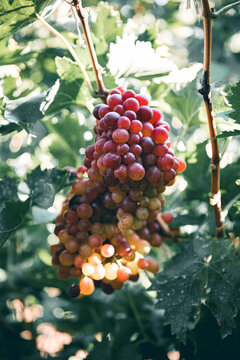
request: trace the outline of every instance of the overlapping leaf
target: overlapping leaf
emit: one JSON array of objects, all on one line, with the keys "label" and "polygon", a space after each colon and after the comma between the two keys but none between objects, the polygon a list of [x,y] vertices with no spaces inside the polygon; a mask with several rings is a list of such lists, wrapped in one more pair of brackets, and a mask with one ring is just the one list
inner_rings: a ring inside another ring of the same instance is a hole
[{"label": "overlapping leaf", "polygon": [[46,14],[50,13],[53,8],[54,10],[54,3],[56,3],[56,0],[35,0],[37,1],[29,0],[2,0],[0,6],[0,37],[3,38],[7,36],[21,28],[31,23],[36,20],[36,12],[42,12],[46,7]]},{"label": "overlapping leaf", "polygon": [[216,319],[220,327],[221,334],[223,337],[231,333],[234,323],[234,319],[240,309],[240,280],[239,276],[240,262],[240,257],[230,240],[226,239],[212,241],[197,235],[188,242],[181,243],[181,253],[177,255],[166,269],[155,277],[151,289],[157,291],[158,295],[158,306],[165,311],[165,323],[171,325],[171,331],[179,337],[184,338],[186,331],[193,328],[198,320],[201,303],[205,303],[209,307]]}]

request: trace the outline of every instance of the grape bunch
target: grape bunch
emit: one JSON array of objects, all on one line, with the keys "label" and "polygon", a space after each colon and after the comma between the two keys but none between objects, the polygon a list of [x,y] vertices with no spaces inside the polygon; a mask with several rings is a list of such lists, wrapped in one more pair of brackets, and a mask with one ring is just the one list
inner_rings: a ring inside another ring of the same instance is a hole
[{"label": "grape bunch", "polygon": [[88,168],[88,175],[91,180],[104,182],[112,196],[107,200],[116,204],[119,229],[124,232],[129,229],[138,230],[142,228],[144,221],[152,222],[156,219],[164,200],[162,194],[168,186],[173,185],[177,174],[185,170],[186,166],[184,161],[174,156],[168,136],[170,127],[162,118],[162,113],[156,108],[149,108],[147,97],[136,93],[132,90],[116,89],[112,90],[106,104],[100,104],[95,107],[93,113],[96,119],[95,134],[95,144],[88,147],[85,153],[84,165]]},{"label": "grape bunch", "polygon": [[63,204],[61,213],[56,220],[55,233],[59,239],[59,243],[51,246],[50,250],[52,254],[52,264],[58,267],[58,275],[60,279],[67,279],[69,276],[78,278],[80,281],[79,285],[75,284],[69,289],[70,296],[89,295],[94,291],[95,287],[101,287],[106,293],[110,293],[114,290],[120,289],[125,281],[130,280],[137,281],[139,269],[145,269],[153,273],[157,272],[159,268],[157,261],[154,259],[144,259],[144,255],[148,254],[151,248],[150,243],[146,240],[141,239],[132,229],[125,233],[121,232],[116,225],[117,221],[116,215],[110,209],[103,207],[104,199],[109,192],[103,183],[81,178],[74,183],[71,190]]},{"label": "grape bunch", "polygon": [[[86,167],[87,177],[78,178],[63,204],[61,213],[56,220],[55,234],[59,237],[59,243],[51,246],[52,260],[53,265],[57,266],[59,279],[67,279],[69,276],[79,278],[79,284],[73,284],[69,291],[69,295],[79,297],[92,294],[95,287],[100,287],[107,293],[120,289],[127,280],[137,281],[139,274],[139,270],[143,269],[156,274],[160,268],[156,260],[147,257],[152,247],[159,247],[167,237],[158,220],[162,208],[165,203],[163,193],[167,186],[173,185],[177,174],[185,170],[186,166],[185,162],[174,156],[168,136],[170,127],[162,118],[162,114],[158,109],[149,107],[147,97],[136,93],[132,90],[125,90],[120,87],[111,91],[106,104],[100,104],[95,107],[93,113],[96,119],[94,145],[89,146],[85,152],[84,166]],[[172,219],[166,213],[161,215],[166,223],[170,223]]]}]

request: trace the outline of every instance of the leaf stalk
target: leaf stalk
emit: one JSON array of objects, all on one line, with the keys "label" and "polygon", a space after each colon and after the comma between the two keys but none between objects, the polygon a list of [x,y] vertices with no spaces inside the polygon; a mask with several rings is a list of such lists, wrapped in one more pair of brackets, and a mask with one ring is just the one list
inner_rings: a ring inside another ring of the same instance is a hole
[{"label": "leaf stalk", "polygon": [[230,4],[227,5],[221,9],[216,12],[215,12],[213,8],[212,10],[212,14],[211,16],[213,19],[217,18],[217,17],[222,15],[231,9],[239,5],[240,5],[240,1],[237,1],[237,2]]},{"label": "leaf stalk", "polygon": [[45,27],[53,34],[61,40],[65,45],[71,54],[74,59],[81,70],[83,74],[84,79],[90,91],[93,92],[93,89],[88,75],[83,64],[81,62],[77,54],[70,43],[68,42],[66,38],[40,16],[40,15],[36,14],[38,19],[42,24]]}]

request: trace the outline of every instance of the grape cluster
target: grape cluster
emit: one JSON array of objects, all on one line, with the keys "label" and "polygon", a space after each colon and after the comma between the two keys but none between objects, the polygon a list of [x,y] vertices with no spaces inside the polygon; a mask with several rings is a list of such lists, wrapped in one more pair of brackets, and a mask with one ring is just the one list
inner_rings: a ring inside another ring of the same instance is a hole
[{"label": "grape cluster", "polygon": [[[132,90],[125,90],[120,87],[111,91],[106,104],[100,104],[95,107],[93,113],[96,119],[95,131],[95,143],[86,149],[84,163],[88,177],[79,179],[72,185],[72,189],[63,205],[61,213],[56,220],[55,234],[59,237],[60,242],[50,248],[52,255],[52,264],[58,266],[58,274],[61,279],[65,279],[70,276],[79,278],[81,284],[74,284],[70,289],[70,296],[90,295],[96,287],[101,287],[107,294],[122,287],[124,282],[128,280],[137,281],[139,274],[139,269],[144,269],[154,273],[158,272],[159,266],[156,260],[144,257],[150,252],[151,246],[158,247],[166,240],[166,235],[157,220],[165,201],[163,194],[167,186],[173,185],[177,174],[185,170],[186,166],[185,162],[174,156],[168,136],[170,125],[162,119],[162,114],[158,109],[149,107],[147,97],[136,93]],[[167,224],[172,221],[171,214],[163,213],[162,220]]]},{"label": "grape cluster", "polygon": [[113,290],[120,289],[125,281],[130,280],[137,281],[139,269],[146,269],[153,273],[157,272],[159,267],[155,259],[143,259],[143,256],[149,253],[151,246],[149,242],[140,238],[134,231],[130,230],[126,233],[122,233],[116,225],[116,216],[109,210],[102,206],[104,199],[108,193],[106,188],[103,183],[85,179],[80,179],[72,185],[71,191],[63,204],[61,214],[57,217],[56,222],[55,233],[59,239],[59,243],[51,246],[50,250],[52,254],[52,264],[58,267],[58,275],[60,279],[67,279],[69,276],[81,279],[79,285],[75,285],[70,288],[70,296],[89,295],[93,292],[95,287],[100,287],[107,293],[111,293]]},{"label": "grape cluster", "polygon": [[84,165],[89,169],[88,174],[91,180],[104,182],[111,193],[108,200],[112,207],[112,202],[116,203],[119,229],[124,232],[129,229],[138,230],[142,228],[144,220],[150,222],[156,219],[163,202],[162,194],[167,186],[173,185],[177,174],[185,170],[186,165],[184,161],[174,156],[168,136],[170,127],[168,123],[163,120],[160,110],[148,107],[148,100],[145,96],[137,94],[132,90],[125,91],[121,88],[112,90],[107,100],[107,105],[97,105],[93,112],[96,119],[95,134],[95,144],[88,147],[85,153]]}]

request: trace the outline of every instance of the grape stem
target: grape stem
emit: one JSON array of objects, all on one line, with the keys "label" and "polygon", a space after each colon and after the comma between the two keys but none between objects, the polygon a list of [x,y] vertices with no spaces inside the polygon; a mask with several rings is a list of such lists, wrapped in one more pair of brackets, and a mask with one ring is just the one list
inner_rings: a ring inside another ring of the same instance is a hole
[{"label": "grape stem", "polygon": [[212,107],[210,87],[210,77],[211,55],[212,29],[212,12],[210,8],[208,0],[201,0],[202,6],[202,12],[204,27],[204,50],[203,77],[202,86],[199,90],[199,92],[203,97],[205,105],[207,117],[210,136],[211,146],[212,152],[211,167],[211,192],[210,203],[213,207],[216,227],[216,236],[219,238],[224,237],[225,233],[224,229],[223,218],[221,207],[220,177],[220,157],[218,147],[216,128]]},{"label": "grape stem", "polygon": [[61,40],[65,45],[71,54],[74,59],[81,70],[83,74],[84,79],[90,91],[93,92],[93,89],[88,75],[83,64],[81,62],[77,54],[70,43],[67,40],[67,39],[54,28],[39,15],[37,13],[37,18],[41,23],[44,27],[45,27],[53,34]]},{"label": "grape stem", "polygon": [[231,9],[239,5],[240,5],[240,1],[236,1],[238,2],[232,3],[224,7],[216,12],[215,13],[214,9],[211,9],[212,13],[211,16],[213,19],[218,17],[219,16],[223,15],[225,13]]},{"label": "grape stem", "polygon": [[160,214],[157,218],[157,220],[159,223],[161,227],[165,234],[169,236],[171,238],[173,238],[173,234],[172,234],[171,230],[166,222],[162,219],[161,215]]},{"label": "grape stem", "polygon": [[82,1],[80,0],[72,0],[72,4],[75,8],[78,16],[80,20],[81,24],[86,40],[90,55],[98,87],[98,91],[94,93],[101,98],[103,103],[106,103],[106,99],[108,94],[108,92],[105,88],[102,77],[101,68],[98,62],[98,61],[94,47],[90,30],[88,22],[88,10],[82,6]]}]

